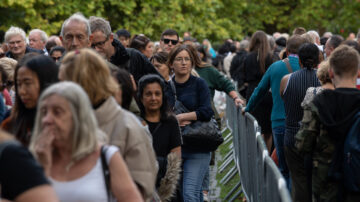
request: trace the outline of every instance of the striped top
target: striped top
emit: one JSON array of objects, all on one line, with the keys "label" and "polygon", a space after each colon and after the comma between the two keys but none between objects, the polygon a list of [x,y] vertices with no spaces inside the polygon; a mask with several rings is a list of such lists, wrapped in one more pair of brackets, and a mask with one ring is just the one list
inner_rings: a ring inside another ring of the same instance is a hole
[{"label": "striped top", "polygon": [[320,86],[320,82],[316,76],[316,70],[314,69],[309,70],[309,69],[304,68],[300,70],[291,74],[289,79],[285,90],[283,94],[283,98],[285,111],[285,121],[286,125],[284,141],[284,145],[294,147],[295,142],[295,138],[294,138],[300,127],[300,123],[303,117],[303,109],[301,106],[301,104],[304,99],[306,92],[309,87],[315,87]]}]

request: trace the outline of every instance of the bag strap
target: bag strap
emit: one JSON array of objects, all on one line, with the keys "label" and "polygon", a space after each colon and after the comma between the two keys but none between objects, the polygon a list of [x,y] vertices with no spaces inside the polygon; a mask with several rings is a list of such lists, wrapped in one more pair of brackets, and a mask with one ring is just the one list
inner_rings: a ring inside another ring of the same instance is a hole
[{"label": "bag strap", "polygon": [[286,58],[282,60],[286,65],[287,68],[289,73],[292,73],[293,71],[289,62],[289,60],[290,59]]},{"label": "bag strap", "polygon": [[169,80],[171,88],[173,93],[174,93],[175,100],[177,100],[177,96],[176,89],[175,85],[172,79],[174,78],[170,79],[170,82]]},{"label": "bag strap", "polygon": [[105,183],[106,190],[107,194],[108,198],[107,196],[109,202],[111,201],[110,199],[111,195],[110,178],[110,173],[108,165],[106,161],[106,155],[107,149],[108,149],[106,145],[102,145],[104,146],[101,146],[101,161],[102,167]]}]

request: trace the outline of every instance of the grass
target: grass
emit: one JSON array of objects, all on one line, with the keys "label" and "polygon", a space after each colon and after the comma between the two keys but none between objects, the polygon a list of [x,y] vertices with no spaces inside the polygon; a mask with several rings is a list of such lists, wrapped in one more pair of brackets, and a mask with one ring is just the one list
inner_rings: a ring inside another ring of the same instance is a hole
[{"label": "grass", "polygon": [[[221,180],[227,173],[235,164],[236,163],[232,162],[225,168],[223,172],[220,173],[219,168],[221,166],[225,159],[224,159],[226,155],[231,149],[229,148],[232,142],[233,141],[231,141],[226,144],[224,144],[220,145],[216,153],[222,157],[215,159],[217,160],[218,172],[216,176],[217,184],[219,188],[220,186],[220,196],[219,198],[224,201],[225,196],[226,196],[233,187],[239,182],[240,178],[238,174],[237,174],[228,182],[225,185],[220,183]],[[227,130],[223,133],[223,137],[226,137],[230,132],[231,131]],[[241,201],[240,198],[243,198],[241,194],[235,201]]]}]

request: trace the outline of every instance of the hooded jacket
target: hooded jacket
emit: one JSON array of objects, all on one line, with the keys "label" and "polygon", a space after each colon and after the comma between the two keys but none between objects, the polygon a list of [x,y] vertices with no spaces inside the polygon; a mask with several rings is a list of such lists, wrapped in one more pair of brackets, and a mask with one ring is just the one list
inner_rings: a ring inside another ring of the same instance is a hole
[{"label": "hooded jacket", "polygon": [[325,90],[317,95],[309,105],[304,106],[304,114],[300,129],[296,136],[296,146],[299,152],[305,155],[312,155],[313,162],[312,179],[312,191],[322,199],[331,200],[338,197],[338,192],[341,181],[338,174],[342,172],[343,152],[344,141],[354,121],[354,116],[360,109],[360,90],[353,88],[338,88],[334,90]]}]

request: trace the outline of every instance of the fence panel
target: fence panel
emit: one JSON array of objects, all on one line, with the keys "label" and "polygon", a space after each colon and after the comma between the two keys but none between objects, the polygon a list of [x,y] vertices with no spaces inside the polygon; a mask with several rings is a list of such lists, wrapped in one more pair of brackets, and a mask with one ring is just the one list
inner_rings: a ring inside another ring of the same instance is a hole
[{"label": "fence panel", "polygon": [[232,99],[227,96],[226,101],[226,120],[227,126],[230,130],[233,136],[233,151],[234,159],[244,194],[248,201],[252,202],[269,201],[273,201],[290,202],[291,200],[290,195],[286,187],[285,181],[275,164],[270,157],[265,144],[261,135],[261,131],[255,118],[250,113],[241,114],[241,109],[236,107]]}]

